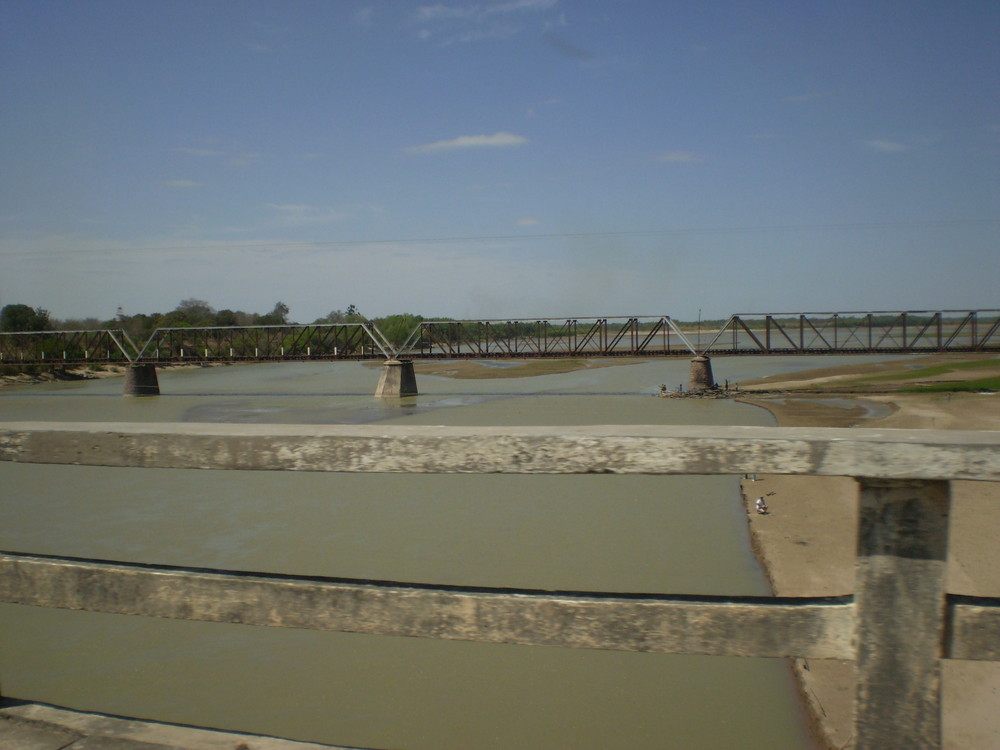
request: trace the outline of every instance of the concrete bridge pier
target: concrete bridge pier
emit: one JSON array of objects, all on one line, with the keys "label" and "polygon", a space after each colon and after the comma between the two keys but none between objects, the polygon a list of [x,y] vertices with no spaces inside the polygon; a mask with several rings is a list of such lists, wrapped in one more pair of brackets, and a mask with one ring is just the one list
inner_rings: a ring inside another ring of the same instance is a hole
[{"label": "concrete bridge pier", "polygon": [[134,396],[151,396],[160,395],[160,391],[155,366],[151,364],[131,364],[125,372],[125,378],[123,395],[127,397]]},{"label": "concrete bridge pier", "polygon": [[412,360],[400,360],[390,359],[385,361],[375,395],[379,397],[397,397],[414,396],[418,393]]},{"label": "concrete bridge pier", "polygon": [[703,355],[699,355],[692,360],[690,369],[688,390],[694,392],[709,389],[714,387],[715,383],[712,371],[711,360],[707,357]]}]

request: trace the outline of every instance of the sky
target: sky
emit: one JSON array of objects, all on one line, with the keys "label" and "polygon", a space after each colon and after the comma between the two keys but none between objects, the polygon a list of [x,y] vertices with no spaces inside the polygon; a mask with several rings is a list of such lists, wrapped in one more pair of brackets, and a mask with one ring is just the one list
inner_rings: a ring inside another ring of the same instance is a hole
[{"label": "sky", "polygon": [[368,318],[400,313],[468,319],[669,315],[683,320],[722,318],[732,313],[1000,309],[1000,4],[996,0],[900,1],[465,0],[436,2],[145,0],[0,0],[0,305],[29,304],[62,319],[169,311],[191,297],[219,308],[266,313],[283,300],[293,321],[306,322],[353,304]]}]

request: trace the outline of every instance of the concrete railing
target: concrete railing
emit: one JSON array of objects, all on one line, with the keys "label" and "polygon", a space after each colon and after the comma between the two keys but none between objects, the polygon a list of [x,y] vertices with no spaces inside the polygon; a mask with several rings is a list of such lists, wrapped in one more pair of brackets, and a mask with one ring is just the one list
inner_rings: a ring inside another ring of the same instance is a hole
[{"label": "concrete railing", "polygon": [[489,428],[265,425],[0,423],[0,460],[81,465],[205,469],[444,473],[790,474],[852,476],[858,480],[860,509],[855,594],[847,597],[791,598],[645,595],[476,588],[244,573],[7,553],[0,554],[0,601],[27,605],[194,620],[432,638],[646,652],[856,660],[855,733],[857,749],[941,747],[941,663],[943,659],[1000,660],[1000,600],[949,595],[945,589],[950,479],[1000,481],[1000,433],[851,429],[620,426]]}]

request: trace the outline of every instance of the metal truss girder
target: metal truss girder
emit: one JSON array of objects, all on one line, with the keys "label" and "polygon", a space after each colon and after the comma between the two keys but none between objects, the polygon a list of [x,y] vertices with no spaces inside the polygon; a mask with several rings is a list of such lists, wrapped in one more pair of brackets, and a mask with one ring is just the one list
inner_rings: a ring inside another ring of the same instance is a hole
[{"label": "metal truss girder", "polygon": [[[242,361],[320,359],[420,358],[521,358],[587,356],[673,356],[685,353],[671,348],[671,332],[692,355],[707,352],[735,354],[907,353],[945,351],[1000,351],[1000,310],[926,311],[731,315],[705,348],[698,351],[670,317],[530,319],[420,322],[400,347],[394,347],[373,322],[272,326],[165,328],[155,330],[140,350],[123,330],[46,331],[0,333],[0,364],[19,365],[213,360]],[[728,331],[733,337],[732,347],[726,350],[716,345]],[[750,325],[753,318],[764,319],[756,326]],[[797,333],[789,329],[791,321],[797,324]],[[653,344],[662,335],[662,348]],[[788,346],[776,346],[780,338]]]}]

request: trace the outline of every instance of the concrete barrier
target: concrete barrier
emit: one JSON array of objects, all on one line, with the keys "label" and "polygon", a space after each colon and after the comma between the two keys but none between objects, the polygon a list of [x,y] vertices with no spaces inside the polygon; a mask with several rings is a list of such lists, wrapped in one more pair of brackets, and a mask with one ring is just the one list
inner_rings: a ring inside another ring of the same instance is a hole
[{"label": "concrete barrier", "polygon": [[0,423],[0,460],[41,463],[199,469],[444,473],[794,474],[855,476],[860,507],[854,596],[824,598],[725,597],[490,589],[209,570],[0,552],[0,602],[146,616],[388,635],[644,652],[855,660],[855,747],[862,750],[942,747],[940,670],[945,659],[1000,660],[1000,599],[949,595],[945,587],[951,479],[1000,481],[1000,432],[691,426],[485,427],[413,427],[366,425],[122,424]]}]

